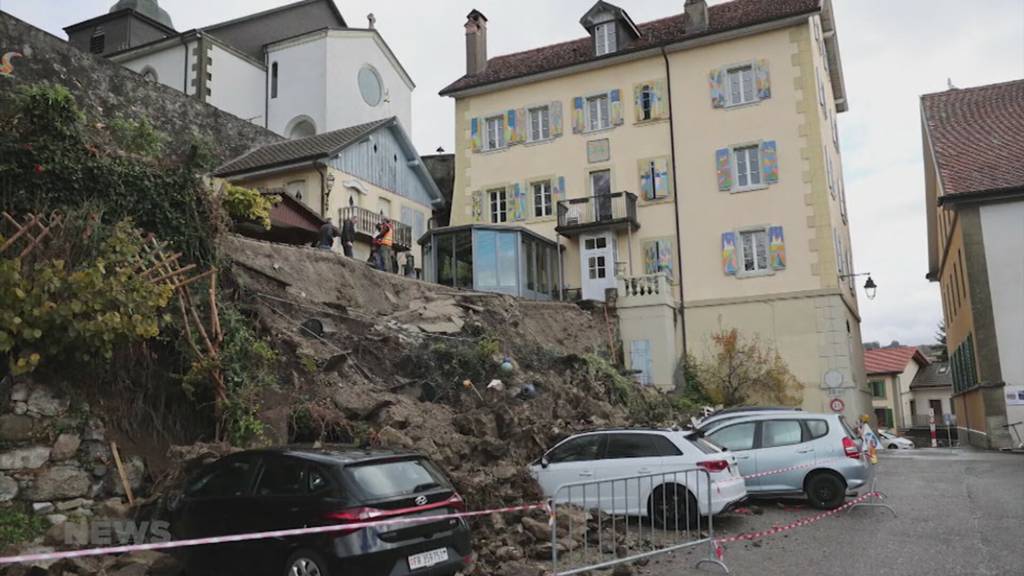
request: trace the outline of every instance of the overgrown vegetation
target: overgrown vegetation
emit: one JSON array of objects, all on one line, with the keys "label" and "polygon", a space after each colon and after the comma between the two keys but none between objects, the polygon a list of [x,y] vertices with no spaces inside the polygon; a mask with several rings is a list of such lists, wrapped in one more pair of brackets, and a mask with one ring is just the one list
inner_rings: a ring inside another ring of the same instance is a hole
[{"label": "overgrown vegetation", "polygon": [[28,542],[44,534],[48,524],[44,517],[27,513],[18,506],[9,506],[0,508],[0,546],[13,543]]},{"label": "overgrown vegetation", "polygon": [[135,340],[155,337],[159,332],[164,310],[171,297],[171,290],[165,285],[158,285],[139,275],[138,265],[144,242],[141,232],[125,219],[108,226],[100,225],[90,211],[78,210],[67,215],[67,225],[54,228],[51,238],[23,258],[0,258],[0,301],[4,302],[0,318],[0,354],[6,355],[10,371],[17,375],[33,371],[42,363],[51,362],[70,368],[76,365],[108,361],[116,348]]},{"label": "overgrown vegetation", "polygon": [[[0,209],[23,219],[29,214],[62,215],[65,225],[24,257],[13,252],[0,255],[0,354],[7,355],[10,370],[21,374],[38,368],[57,381],[88,381],[99,390],[116,386],[153,406],[132,406],[156,417],[174,418],[166,400],[177,395],[159,390],[166,385],[189,391],[192,407],[211,411],[217,430],[205,430],[199,437],[221,436],[241,444],[258,441],[263,431],[257,417],[261,389],[276,383],[277,355],[258,334],[257,326],[204,280],[180,289],[205,315],[220,310],[218,351],[214,355],[198,348],[181,315],[185,306],[169,306],[176,291],[137,273],[145,231],[181,254],[179,264],[192,267],[194,274],[221,266],[215,244],[231,216],[268,225],[271,202],[254,191],[230,187],[222,198],[213,194],[202,177],[214,161],[210,143],[195,138],[187,151],[167,149],[171,139],[148,120],[121,116],[105,125],[98,118],[87,119],[65,87],[41,83],[0,95],[0,119],[6,127],[0,134]],[[86,379],[78,370],[84,365],[91,371]],[[217,371],[217,386],[207,381]]]},{"label": "overgrown vegetation", "polygon": [[765,344],[758,337],[744,337],[734,328],[711,335],[714,346],[711,357],[695,365],[694,370],[699,389],[712,403],[728,406],[756,404],[798,405],[801,400],[801,386],[777,350]]},{"label": "overgrown vegetation", "polygon": [[270,211],[277,202],[278,198],[267,196],[255,190],[227,183],[221,191],[222,197],[221,202],[227,213],[233,220],[244,222],[255,222],[268,231],[271,227]]}]

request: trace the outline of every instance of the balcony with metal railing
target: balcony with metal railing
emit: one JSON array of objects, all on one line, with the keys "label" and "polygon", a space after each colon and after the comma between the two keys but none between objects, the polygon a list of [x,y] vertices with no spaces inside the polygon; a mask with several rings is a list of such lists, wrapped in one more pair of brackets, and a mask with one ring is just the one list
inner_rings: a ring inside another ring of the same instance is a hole
[{"label": "balcony with metal railing", "polygon": [[640,227],[637,217],[637,195],[627,192],[614,193],[571,199],[558,202],[557,209],[558,221],[556,232],[566,236],[574,236],[590,230],[628,228],[636,231]]},{"label": "balcony with metal railing", "polygon": [[[368,242],[377,234],[377,226],[383,222],[384,218],[381,214],[358,206],[340,208],[340,220],[337,224],[340,229],[344,221],[355,216],[355,229],[357,237]],[[412,228],[408,225],[391,219],[393,234],[393,249],[397,252],[410,251],[413,245]]]}]

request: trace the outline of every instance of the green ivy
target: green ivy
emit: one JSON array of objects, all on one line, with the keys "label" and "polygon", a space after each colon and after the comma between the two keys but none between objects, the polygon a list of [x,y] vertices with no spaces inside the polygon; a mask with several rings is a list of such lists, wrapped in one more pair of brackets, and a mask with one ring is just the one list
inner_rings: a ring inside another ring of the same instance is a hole
[{"label": "green ivy", "polygon": [[161,153],[168,137],[157,130],[148,119],[134,120],[120,116],[111,121],[109,128],[115,141],[124,151],[149,157],[156,157]]},{"label": "green ivy", "polygon": [[18,507],[11,506],[0,508],[0,546],[29,542],[45,534],[48,523],[43,517],[27,513]]}]

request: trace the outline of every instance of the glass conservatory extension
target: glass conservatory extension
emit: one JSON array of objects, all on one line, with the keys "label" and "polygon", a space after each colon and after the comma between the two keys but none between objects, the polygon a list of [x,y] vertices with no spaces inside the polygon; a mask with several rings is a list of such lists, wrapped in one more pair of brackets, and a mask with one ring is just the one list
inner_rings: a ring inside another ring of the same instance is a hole
[{"label": "glass conservatory extension", "polygon": [[452,287],[489,292],[497,292],[537,300],[558,300],[560,270],[557,243],[524,228],[502,226],[466,225],[429,230],[419,241],[423,248],[425,280]]}]

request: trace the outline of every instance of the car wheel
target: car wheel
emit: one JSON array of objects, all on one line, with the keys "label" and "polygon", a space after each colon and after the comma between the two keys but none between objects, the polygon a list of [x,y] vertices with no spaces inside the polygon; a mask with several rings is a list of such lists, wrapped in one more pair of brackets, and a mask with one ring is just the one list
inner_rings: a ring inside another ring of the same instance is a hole
[{"label": "car wheel", "polygon": [[687,529],[699,527],[699,509],[696,499],[689,490],[684,487],[675,485],[657,487],[649,499],[648,505],[649,517],[652,521],[654,527],[661,527],[665,529]]},{"label": "car wheel", "polygon": [[285,576],[330,576],[327,565],[322,556],[311,550],[303,549],[294,553],[287,561]]},{"label": "car wheel", "polygon": [[839,507],[845,499],[846,487],[844,481],[835,475],[827,472],[816,474],[810,477],[806,483],[805,490],[807,496],[813,507],[820,509],[833,509]]},{"label": "car wheel", "polygon": [[894,443],[890,443],[892,444],[887,445],[887,449],[894,449],[894,450],[899,448],[899,446]]}]

